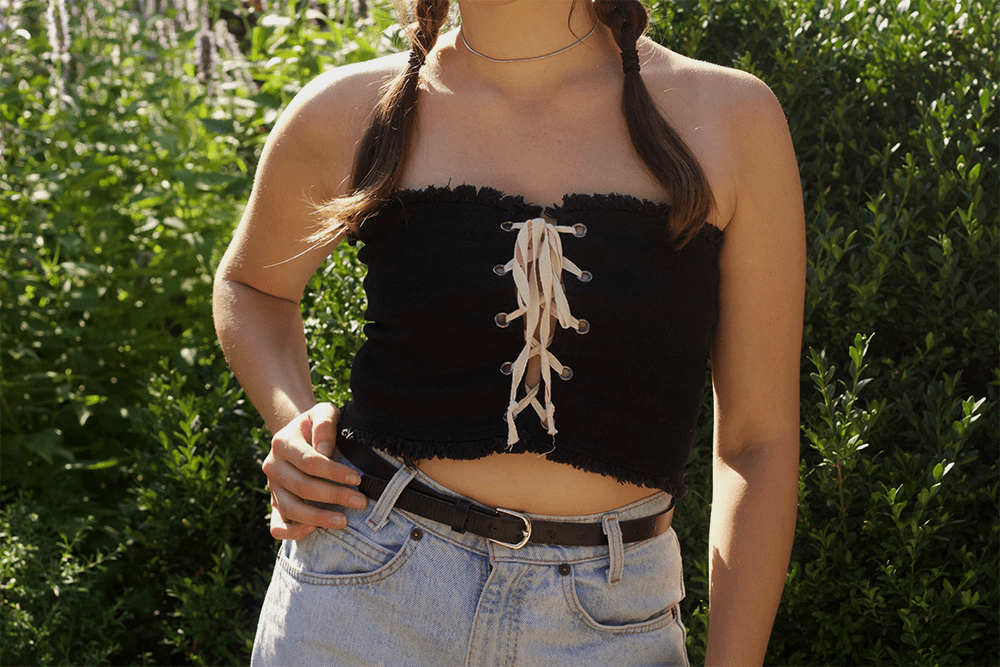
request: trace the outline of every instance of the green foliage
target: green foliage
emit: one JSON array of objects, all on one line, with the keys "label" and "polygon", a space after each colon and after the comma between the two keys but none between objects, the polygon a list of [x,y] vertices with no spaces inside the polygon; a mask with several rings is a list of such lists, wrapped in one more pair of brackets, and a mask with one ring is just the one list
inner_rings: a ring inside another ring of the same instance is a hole
[{"label": "green foliage", "polygon": [[827,664],[968,664],[996,652],[995,611],[1000,603],[996,546],[1000,531],[994,508],[999,488],[995,471],[984,476],[979,455],[971,443],[986,401],[955,396],[957,382],[947,377],[927,391],[919,420],[912,404],[904,409],[916,428],[928,429],[919,448],[867,453],[878,434],[877,421],[887,410],[887,399],[861,399],[868,380],[862,378],[870,339],[859,335],[850,349],[849,379],[836,381],[835,369],[822,351],[809,353],[816,372],[811,374],[821,401],[815,408],[820,421],[805,427],[805,434],[820,458],[816,465],[802,464],[798,538],[770,653],[789,665],[815,661],[817,655]]},{"label": "green foliage", "polygon": [[[67,3],[70,29],[50,44],[45,16],[56,0],[30,0],[0,6],[0,132],[0,348],[2,387],[2,663],[7,664],[245,664],[274,551],[266,526],[267,498],[259,468],[268,439],[218,353],[210,323],[211,274],[246,199],[263,142],[280,111],[310,78],[330,68],[400,49],[399,32],[381,8],[364,18],[334,8],[351,3],[117,2]],[[796,545],[767,659],[773,664],[991,664],[1000,656],[998,562],[998,332],[1000,144],[996,59],[1000,12],[983,2],[877,1],[680,0],[653,3],[652,37],[685,54],[753,72],[768,82],[786,110],[801,169],[809,242],[802,414],[804,441]],[[347,399],[350,362],[360,342],[365,303],[355,249],[344,245],[310,283],[302,309],[318,397],[340,403]],[[687,473],[690,495],[679,505],[675,523],[686,563],[685,616],[692,664],[702,662],[707,629],[708,537],[711,497],[711,424],[703,420]]]},{"label": "green foliage", "polygon": [[[14,128],[5,143],[4,192],[0,199],[3,304],[2,331],[5,379],[3,391],[4,477],[25,486],[42,486],[54,466],[115,464],[134,407],[148,402],[144,383],[161,358],[175,356],[182,347],[203,344],[210,336],[210,278],[213,261],[249,187],[248,169],[235,148],[251,131],[249,110],[234,101],[247,90],[238,88],[209,99],[177,63],[183,51],[150,38],[132,13],[106,13],[103,5],[94,2],[86,34],[76,36],[70,48],[74,59],[62,72],[50,73],[34,54],[46,49],[45,32],[28,4],[23,25],[32,35],[24,51],[16,51],[0,99],[0,116]],[[58,78],[65,90],[51,97],[51,78]]]},{"label": "green foliage", "polygon": [[357,350],[363,341],[362,329],[366,299],[363,289],[364,267],[357,262],[355,249],[350,246],[344,246],[331,256],[327,265],[312,278],[308,290],[312,296],[305,304],[303,310],[304,326],[312,364],[312,381],[319,401],[329,401],[342,406],[349,398],[349,380],[351,364]]},{"label": "green foliage", "polygon": [[260,468],[268,440],[234,379],[216,383],[212,367],[199,365],[190,374],[167,370],[152,379],[149,390],[153,400],[138,426],[150,442],[140,444],[141,454],[128,472],[135,481],[126,511],[127,525],[124,531],[130,545],[116,581],[137,622],[130,637],[121,639],[126,654],[156,645],[153,661],[164,665],[183,655],[187,662],[202,665],[243,663],[251,647],[257,614],[275,554],[266,521],[268,496],[260,482]]},{"label": "green foliage", "polygon": [[[119,603],[103,595],[110,570],[117,562],[123,547],[103,548],[86,544],[97,526],[94,516],[86,515],[86,504],[64,495],[61,515],[50,511],[41,516],[31,509],[35,500],[26,494],[19,494],[0,511],[0,540],[4,545],[0,560],[0,616],[3,628],[3,662],[10,665],[51,664],[103,664],[118,647],[107,639],[110,634],[123,631],[127,615]],[[95,596],[106,604],[94,605]]]},{"label": "green foliage", "polygon": [[[395,45],[384,10],[361,22],[351,15],[335,20],[302,3],[266,20],[231,3],[206,3],[207,16],[190,16],[168,4],[146,14],[127,3],[74,3],[66,41],[55,49],[46,36],[46,3],[4,4],[11,31],[0,34],[0,160],[5,177],[0,182],[3,389],[2,492],[12,518],[5,521],[2,663],[245,664],[275,551],[266,523],[267,501],[260,465],[268,440],[218,352],[211,326],[211,276],[247,197],[263,141],[280,110],[304,83],[324,69],[383,53]],[[328,377],[344,400],[348,354],[357,347],[363,301],[350,296],[361,285],[351,248],[333,259],[309,316],[313,342],[327,360],[316,365],[317,383]],[[86,527],[57,544],[63,523],[44,507],[98,519],[77,522]],[[62,583],[56,605],[48,589],[62,577],[75,577],[75,587]],[[333,312],[346,338],[318,325]],[[64,496],[85,495],[86,504],[65,504]],[[344,270],[356,276],[330,288]],[[198,47],[207,39],[209,57]]]}]

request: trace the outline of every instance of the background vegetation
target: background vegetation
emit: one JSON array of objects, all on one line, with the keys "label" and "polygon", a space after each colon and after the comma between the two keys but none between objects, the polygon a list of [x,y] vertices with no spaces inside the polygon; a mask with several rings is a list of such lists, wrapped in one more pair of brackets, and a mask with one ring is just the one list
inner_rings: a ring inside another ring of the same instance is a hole
[{"label": "background vegetation", "polygon": [[[268,506],[259,465],[268,443],[261,423],[227,370],[211,331],[210,277],[245,201],[262,144],[278,113],[303,84],[323,69],[403,48],[387,14],[362,2],[230,2],[219,0],[1,0],[0,7],[0,255],[2,362],[1,661],[5,664],[245,664],[274,552],[264,518]],[[997,44],[1000,16],[993,2],[680,0],[653,4],[653,37],[687,55],[754,72],[770,85],[786,109],[801,168],[810,240],[802,394],[803,437],[799,523],[791,568],[767,658],[772,664],[995,664],[1000,653],[998,568],[998,406],[998,191]],[[304,309],[318,389],[333,401],[345,400],[350,357],[361,341],[363,271],[345,245],[315,279]],[[689,471],[691,492],[675,522],[688,562],[686,613],[692,664],[702,660],[706,628],[710,405]]]}]

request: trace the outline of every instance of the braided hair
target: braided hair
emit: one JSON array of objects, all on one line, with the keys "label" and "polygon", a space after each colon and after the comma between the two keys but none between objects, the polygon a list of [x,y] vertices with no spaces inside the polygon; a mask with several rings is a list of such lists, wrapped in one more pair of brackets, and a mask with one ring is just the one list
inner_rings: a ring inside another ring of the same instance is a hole
[{"label": "braided hair", "polygon": [[411,54],[405,69],[385,85],[373,114],[371,123],[359,143],[352,170],[349,194],[317,206],[317,213],[323,221],[321,228],[310,237],[310,241],[321,243],[329,241],[345,228],[355,236],[364,221],[379,210],[397,188],[407,154],[408,141],[415,123],[420,70],[437,39],[448,14],[451,0],[415,0],[415,21],[407,27],[411,46]]},{"label": "braided hair", "polygon": [[639,39],[648,25],[648,12],[639,0],[597,0],[593,5],[599,21],[609,27],[621,53],[624,75],[624,86],[622,108],[634,150],[658,182],[666,188],[671,198],[671,234],[683,243],[690,239],[701,227],[716,207],[709,183],[695,156],[680,136],[662,115],[650,94],[640,74],[640,62],[637,47]]},{"label": "braided hair", "polygon": [[[320,243],[329,241],[344,229],[356,235],[364,221],[380,209],[397,188],[407,155],[408,143],[415,122],[420,70],[435,43],[448,14],[451,0],[414,0],[415,20],[407,28],[411,44],[411,55],[406,67],[384,87],[370,124],[361,140],[354,161],[349,194],[317,206],[317,213],[324,223],[309,240]],[[715,207],[709,183],[697,160],[683,140],[660,113],[641,76],[637,45],[648,24],[648,12],[640,0],[595,0],[594,7],[598,20],[609,28],[622,54],[624,77],[622,108],[634,150],[651,173],[671,195],[670,235],[682,244],[695,235]]]}]

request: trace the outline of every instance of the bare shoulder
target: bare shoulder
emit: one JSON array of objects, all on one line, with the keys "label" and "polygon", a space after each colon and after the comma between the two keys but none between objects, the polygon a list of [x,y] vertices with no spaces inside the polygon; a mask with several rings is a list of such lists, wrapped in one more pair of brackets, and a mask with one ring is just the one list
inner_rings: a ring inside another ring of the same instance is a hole
[{"label": "bare shoulder", "polygon": [[308,240],[316,228],[315,204],[343,195],[348,188],[356,145],[377,102],[381,87],[405,66],[406,53],[335,69],[319,76],[306,85],[283,112],[267,139],[256,173],[249,201],[219,270],[219,277],[251,286],[258,291],[297,303],[308,279],[333,248],[334,244],[317,245]]},{"label": "bare shoulder", "polygon": [[342,165],[344,179],[348,175],[355,145],[367,126],[369,117],[378,100],[382,87],[402,70],[406,63],[406,52],[359,63],[339,67],[321,74],[305,85],[281,115],[268,140],[268,151],[293,152],[300,159],[314,159],[324,163]]},{"label": "bare shoulder", "polygon": [[779,174],[787,181],[797,172],[794,153],[784,113],[779,102],[765,83],[750,73],[688,58],[645,39],[643,43],[643,77],[651,96],[694,153],[710,181],[718,208],[718,217],[712,221],[723,228],[738,216],[741,201],[744,209],[750,198],[766,194],[759,191],[761,182],[771,182]]},{"label": "bare shoulder", "polygon": [[650,41],[644,43],[646,54],[643,73],[647,86],[656,101],[668,110],[679,106],[705,120],[722,122],[736,129],[747,120],[784,123],[784,116],[779,102],[766,84],[750,73],[686,57]]}]

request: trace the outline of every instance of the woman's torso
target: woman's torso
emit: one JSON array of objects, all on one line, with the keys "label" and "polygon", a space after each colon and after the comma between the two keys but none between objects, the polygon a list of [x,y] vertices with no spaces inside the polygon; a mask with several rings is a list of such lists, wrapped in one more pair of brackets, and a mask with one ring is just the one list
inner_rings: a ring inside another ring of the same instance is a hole
[{"label": "woman's torso", "polygon": [[[631,146],[621,108],[621,77],[614,51],[607,68],[555,87],[519,88],[514,93],[476,79],[449,62],[456,34],[443,35],[425,70],[418,106],[418,129],[402,178],[402,188],[419,189],[427,186],[469,183],[494,187],[544,206],[560,202],[564,194],[617,192],[652,201],[668,199],[661,185],[645,170]],[[542,514],[571,515],[608,511],[652,494],[655,490],[550,461],[533,453],[514,454],[502,453],[471,460],[425,459],[418,466],[435,481],[487,505]],[[734,205],[726,158],[727,142],[722,114],[717,111],[725,106],[714,86],[705,81],[718,75],[714,68],[690,61],[647,43],[642,50],[644,81],[672,124],[697,157],[712,186],[718,210],[708,223],[724,229]],[[538,382],[540,364],[533,358],[526,375],[529,386]]]}]

